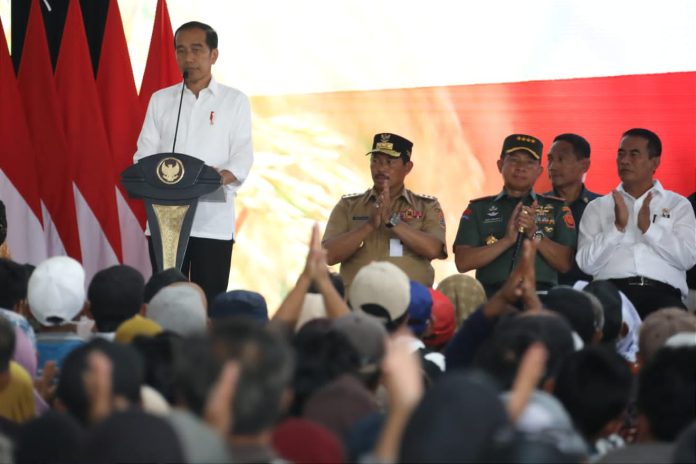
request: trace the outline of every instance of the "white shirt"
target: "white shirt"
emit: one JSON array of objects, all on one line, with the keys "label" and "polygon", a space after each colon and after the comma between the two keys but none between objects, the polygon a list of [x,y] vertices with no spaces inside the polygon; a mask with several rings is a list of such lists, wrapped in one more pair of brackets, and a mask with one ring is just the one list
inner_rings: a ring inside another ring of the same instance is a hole
[{"label": "white shirt", "polygon": [[[234,238],[235,211],[234,200],[237,191],[249,174],[253,161],[250,103],[248,97],[238,90],[220,84],[213,78],[207,87],[199,92],[198,99],[187,87],[184,92],[175,151],[201,159],[207,164],[219,170],[229,170],[237,178],[236,182],[224,186],[226,202],[198,202],[190,236],[224,240]],[[158,91],[152,95],[138,142],[134,162],[150,155],[172,151],[182,82]]]},{"label": "white shirt", "polygon": [[[618,339],[616,343],[616,351],[628,361],[634,363],[636,362],[636,356],[639,347],[638,342],[638,335],[642,321],[638,312],[633,304],[623,292],[618,291],[622,304],[621,308],[622,312],[622,323],[626,324],[628,331],[624,337]],[[583,290],[589,282],[580,280],[575,283],[572,287],[578,290]]]},{"label": "white shirt", "polygon": [[[615,226],[614,201],[610,193],[589,203],[581,219],[576,257],[580,269],[598,279],[606,279],[642,276],[666,283],[680,290],[684,298],[688,293],[685,272],[696,263],[696,219],[690,202],[681,195],[664,189],[658,181],[654,181],[653,188],[636,200],[619,185],[617,189],[624,198],[629,212],[628,221],[624,233],[619,232]],[[650,205],[651,224],[644,235],[637,226],[637,215],[648,192],[653,195]]]}]

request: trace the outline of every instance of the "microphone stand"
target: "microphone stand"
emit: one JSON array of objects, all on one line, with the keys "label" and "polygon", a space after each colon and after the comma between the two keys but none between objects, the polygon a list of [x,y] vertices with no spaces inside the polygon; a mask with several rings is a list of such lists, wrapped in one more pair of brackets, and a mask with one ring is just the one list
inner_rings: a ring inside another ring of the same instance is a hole
[{"label": "microphone stand", "polygon": [[181,111],[182,107],[183,96],[186,85],[186,81],[188,77],[188,70],[183,71],[183,82],[181,91],[178,111],[174,138],[172,150],[172,154],[176,153],[175,152],[175,148],[177,137],[180,118]]}]

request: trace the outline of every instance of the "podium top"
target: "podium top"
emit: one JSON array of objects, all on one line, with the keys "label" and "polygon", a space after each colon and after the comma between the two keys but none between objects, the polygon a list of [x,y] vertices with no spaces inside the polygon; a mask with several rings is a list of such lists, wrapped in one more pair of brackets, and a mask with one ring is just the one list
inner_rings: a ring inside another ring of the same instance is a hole
[{"label": "podium top", "polygon": [[173,201],[193,199],[213,192],[222,185],[221,175],[212,167],[207,165],[200,159],[187,155],[176,153],[160,153],[143,158],[137,163],[124,170],[121,175],[121,183],[131,197]]}]

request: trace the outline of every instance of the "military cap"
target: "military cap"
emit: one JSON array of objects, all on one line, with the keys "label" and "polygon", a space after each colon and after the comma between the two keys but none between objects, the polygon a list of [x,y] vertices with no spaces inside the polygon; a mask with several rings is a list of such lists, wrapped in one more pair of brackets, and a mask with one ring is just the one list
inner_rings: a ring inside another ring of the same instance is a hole
[{"label": "military cap", "polygon": [[523,134],[512,134],[505,138],[501,154],[501,158],[515,151],[522,150],[527,152],[532,155],[535,160],[540,160],[543,150],[543,145],[541,141],[535,137]]},{"label": "military cap", "polygon": [[394,158],[406,157],[405,158],[410,160],[413,144],[412,142],[396,134],[390,133],[379,133],[374,136],[372,148],[366,155],[377,153],[382,153]]}]

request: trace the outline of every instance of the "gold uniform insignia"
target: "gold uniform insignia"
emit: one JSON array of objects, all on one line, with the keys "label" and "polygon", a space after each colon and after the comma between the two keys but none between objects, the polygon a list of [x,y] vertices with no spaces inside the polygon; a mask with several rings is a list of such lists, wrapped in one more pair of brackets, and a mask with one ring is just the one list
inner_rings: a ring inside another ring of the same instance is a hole
[{"label": "gold uniform insignia", "polygon": [[489,235],[485,240],[486,245],[489,246],[495,244],[498,240],[495,236],[491,235]]}]

